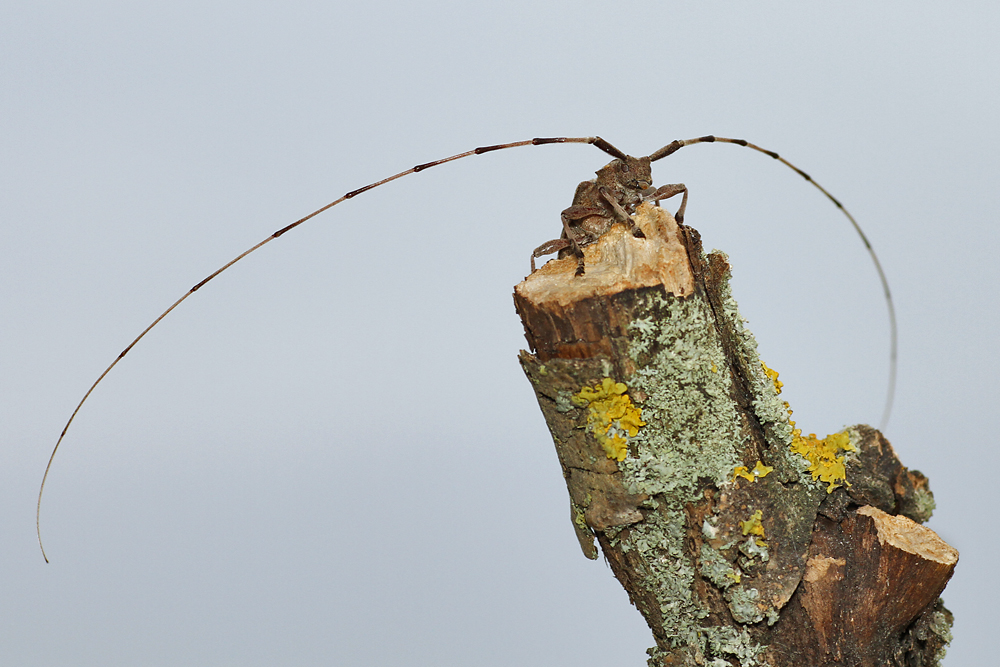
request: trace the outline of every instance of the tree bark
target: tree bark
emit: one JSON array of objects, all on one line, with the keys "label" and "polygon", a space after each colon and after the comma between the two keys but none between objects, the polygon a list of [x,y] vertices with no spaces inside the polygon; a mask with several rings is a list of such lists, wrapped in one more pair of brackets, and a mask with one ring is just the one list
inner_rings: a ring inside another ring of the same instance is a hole
[{"label": "tree bark", "polygon": [[551,431],[569,492],[573,527],[587,558],[598,558],[596,544],[652,630],[657,645],[649,650],[649,665],[914,666],[938,664],[950,635],[951,616],[938,599],[957,562],[958,553],[920,523],[928,519],[934,503],[925,476],[903,467],[881,433],[863,424],[822,440],[798,433],[775,373],[763,365],[729,291],[729,265],[723,253],[704,254],[697,231],[677,224],[662,208],[643,205],[634,218],[647,237],[637,240],[619,224],[586,249],[586,274],[578,277],[574,257],[551,261],[515,287],[515,301],[533,354],[522,351],[520,360]]}]

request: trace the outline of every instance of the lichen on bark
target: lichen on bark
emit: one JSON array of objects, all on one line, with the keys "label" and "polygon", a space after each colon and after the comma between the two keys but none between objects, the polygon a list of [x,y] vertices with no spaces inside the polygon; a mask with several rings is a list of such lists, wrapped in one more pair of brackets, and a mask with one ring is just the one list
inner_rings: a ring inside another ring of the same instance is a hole
[{"label": "lichen on bark", "polygon": [[[574,258],[553,260],[518,286],[514,298],[534,354],[522,352],[520,359],[548,423],[569,490],[572,526],[587,557],[598,558],[594,541],[652,630],[657,646],[650,650],[650,665],[796,665],[805,654],[810,665],[836,664],[848,652],[862,664],[893,664],[879,645],[864,646],[864,633],[830,625],[867,599],[852,583],[866,579],[859,574],[845,584],[834,576],[860,566],[882,568],[885,562],[932,573],[932,583],[915,591],[919,606],[904,612],[927,620],[892,640],[893,656],[940,653],[942,609],[931,612],[955,562],[923,565],[894,546],[876,550],[882,565],[871,563],[877,515],[860,512],[866,506],[919,521],[927,517],[933,502],[924,475],[904,468],[878,432],[860,425],[839,436],[832,461],[809,461],[792,449],[798,435],[773,370],[767,373],[729,289],[729,264],[723,253],[703,254],[697,232],[679,227],[662,208],[640,207],[635,218],[647,238],[638,239],[617,227],[585,250],[587,275],[576,277]],[[816,591],[830,589],[842,596],[831,607],[817,602]],[[877,531],[902,530],[902,525],[883,521]],[[844,535],[845,526],[853,526],[855,542],[829,535]],[[899,632],[892,623],[878,627],[881,634]],[[844,563],[817,569],[808,563]]]}]

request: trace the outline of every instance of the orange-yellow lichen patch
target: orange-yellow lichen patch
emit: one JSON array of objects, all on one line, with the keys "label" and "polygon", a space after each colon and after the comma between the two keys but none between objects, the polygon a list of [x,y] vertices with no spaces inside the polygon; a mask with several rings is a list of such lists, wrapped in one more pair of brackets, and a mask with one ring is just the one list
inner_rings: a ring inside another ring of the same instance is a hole
[{"label": "orange-yellow lichen patch", "polygon": [[579,407],[587,407],[589,411],[586,428],[591,431],[602,446],[608,458],[623,461],[627,455],[629,438],[637,437],[640,427],[646,425],[641,419],[641,409],[633,405],[627,393],[627,385],[605,378],[600,383],[592,387],[584,387],[572,397],[573,403]]},{"label": "orange-yellow lichen patch", "polygon": [[764,477],[768,474],[773,471],[773,467],[766,466],[759,460],[751,471],[744,466],[737,466],[734,470],[733,477],[733,481],[740,477],[752,482]]},{"label": "orange-yellow lichen patch", "polygon": [[814,433],[804,437],[799,429],[794,429],[791,450],[805,457],[809,463],[808,469],[814,480],[819,480],[828,484],[827,493],[831,492],[843,482],[850,486],[846,480],[845,455],[837,456],[841,452],[858,452],[857,448],[852,444],[847,431],[829,435],[823,439],[818,439]]},{"label": "orange-yellow lichen patch", "polygon": [[[804,457],[809,463],[808,470],[814,479],[828,484],[827,494],[843,484],[850,486],[846,479],[845,455],[837,456],[841,452],[858,452],[857,448],[850,443],[850,437],[846,431],[830,435],[823,439],[818,439],[816,435],[803,436],[801,429],[796,428],[796,422],[791,420],[792,410],[787,400],[783,404],[789,416],[789,423],[792,428],[792,441],[790,449]],[[774,384],[776,392],[780,395],[783,384],[778,379],[778,373],[761,362],[764,371]]]},{"label": "orange-yellow lichen patch", "polygon": [[749,520],[740,522],[743,534],[744,536],[752,534],[758,536],[758,538],[763,538],[765,534],[763,525],[762,524],[762,510],[757,510],[750,518]]},{"label": "orange-yellow lichen patch", "polygon": [[783,383],[778,380],[779,373],[776,371],[770,368],[761,360],[761,365],[766,375],[772,382],[775,388],[777,394],[781,394]]}]

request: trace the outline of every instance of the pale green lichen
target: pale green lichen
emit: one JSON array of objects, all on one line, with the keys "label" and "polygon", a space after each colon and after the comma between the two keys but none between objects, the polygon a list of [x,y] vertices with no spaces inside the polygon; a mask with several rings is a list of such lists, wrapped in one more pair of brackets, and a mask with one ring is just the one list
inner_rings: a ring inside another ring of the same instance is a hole
[{"label": "pale green lichen", "polygon": [[[790,451],[793,428],[785,405],[777,393],[782,389],[775,372],[765,367],[759,359],[756,341],[746,327],[725,280],[720,286],[724,317],[732,323],[737,361],[749,379],[753,408],[770,445],[768,465],[759,460],[752,470],[740,470],[737,453],[746,447],[742,419],[732,400],[732,373],[728,372],[729,360],[716,331],[716,314],[705,300],[697,297],[679,299],[646,293],[645,310],[631,322],[629,355],[639,369],[628,379],[632,395],[642,395],[643,419],[648,423],[635,440],[631,455],[617,465],[628,493],[654,495],[665,500],[659,509],[613,539],[624,549],[641,551],[649,569],[642,573],[644,589],[655,593],[663,630],[656,635],[668,637],[669,645],[650,650],[650,665],[658,665],[678,648],[685,647],[697,664],[728,666],[735,660],[743,667],[755,666],[765,647],[754,642],[747,631],[729,627],[702,627],[707,613],[693,595],[696,570],[725,593],[738,623],[758,623],[766,617],[758,590],[740,587],[741,571],[708,544],[703,546],[697,559],[686,554],[686,503],[699,501],[704,479],[712,480],[720,488],[733,483],[733,475],[741,471],[750,482],[768,475],[780,461],[781,481],[800,481],[816,488],[800,457]],[[755,529],[742,544],[735,540],[722,548],[735,547],[751,562],[768,562],[768,549]],[[700,528],[711,540],[720,530],[708,517]]]},{"label": "pale green lichen", "polygon": [[684,552],[684,542],[686,531],[686,522],[684,513],[661,509],[646,516],[644,521],[631,527],[626,536],[617,538],[619,546],[624,553],[635,551],[641,554],[646,567],[643,576],[646,580],[645,589],[655,593],[662,622],[662,630],[674,647],[690,643],[697,628],[697,621],[706,616],[707,612],[696,604],[691,594],[696,572]]},{"label": "pale green lichen", "polygon": [[746,629],[739,633],[735,628],[727,626],[716,626],[701,629],[700,635],[701,643],[701,651],[706,661],[704,664],[731,667],[731,662],[725,658],[734,658],[738,660],[741,667],[752,667],[761,664],[756,658],[765,651],[765,647],[753,641]]},{"label": "pale green lichen", "polygon": [[630,326],[632,337],[629,353],[639,368],[629,381],[632,392],[641,391],[646,397],[642,404],[643,418],[649,424],[637,440],[636,454],[619,465],[630,493],[683,495],[688,491],[692,500],[698,488],[698,479],[707,477],[722,487],[738,463],[734,450],[740,439],[740,423],[736,409],[730,400],[731,374],[711,371],[711,366],[726,367],[725,354],[717,338],[710,309],[702,299],[675,299],[649,294],[647,306],[655,315],[635,320]]},{"label": "pale green lichen", "polygon": [[728,601],[730,610],[735,620],[740,623],[747,624],[757,623],[764,619],[764,615],[756,602],[760,596],[759,591],[754,588],[750,588],[736,587],[727,592],[726,596]]},{"label": "pale green lichen", "polygon": [[745,326],[746,321],[740,314],[728,283],[724,281],[719,287],[724,313],[732,324],[737,344],[737,356],[743,360],[754,398],[752,404],[758,420],[771,446],[769,463],[776,467],[781,465],[782,481],[791,481],[796,479],[807,488],[819,490],[821,486],[813,477],[807,462],[791,449],[796,432],[789,405],[779,397],[783,384],[778,379],[778,372],[766,366],[759,356],[757,343],[753,335]]},{"label": "pale green lichen", "polygon": [[951,623],[949,622],[947,614],[941,611],[935,611],[932,615],[932,620],[929,628],[942,639],[946,643],[950,643],[953,638],[951,630]]},{"label": "pale green lichen", "polygon": [[[727,367],[726,356],[715,332],[714,317],[707,303],[699,298],[679,299],[646,294],[648,316],[635,319],[630,326],[632,341],[628,352],[638,368],[629,381],[630,392],[643,394],[642,415],[647,424],[635,440],[634,454],[618,464],[628,493],[654,495],[667,501],[659,508],[620,537],[622,550],[638,550],[649,567],[644,573],[643,588],[656,594],[662,631],[673,646],[697,650],[708,641],[708,631],[700,626],[707,613],[692,595],[696,574],[693,559],[685,552],[686,524],[684,504],[698,499],[699,480],[712,479],[718,487],[728,483],[737,464],[736,449],[741,443],[740,418],[731,400],[731,374],[717,371]],[[713,650],[704,655],[731,655]],[[720,569],[723,581],[734,582]],[[714,560],[705,566],[714,570]],[[738,576],[731,566],[727,571]]]},{"label": "pale green lichen", "polygon": [[771,554],[767,551],[767,543],[758,537],[749,537],[740,544],[740,552],[752,562],[754,558],[759,558],[765,563],[771,558]]},{"label": "pale green lichen", "polygon": [[716,525],[718,521],[717,517],[711,516],[703,520],[702,531],[703,536],[710,540],[714,540],[718,535],[720,531],[719,527]]},{"label": "pale green lichen", "polygon": [[770,368],[762,361],[761,362],[762,368],[765,374],[772,382],[774,386],[776,394],[781,394],[783,386],[783,383],[778,378],[780,373]]},{"label": "pale green lichen", "polygon": [[759,558],[763,562],[769,561],[769,553],[767,544],[762,539],[751,536],[739,544],[739,551],[742,553],[751,561],[755,558]]},{"label": "pale green lichen", "polygon": [[[724,314],[731,323],[738,348],[737,355],[743,359],[754,397],[753,404],[754,410],[769,439],[787,445],[791,443],[791,427],[784,403],[779,397],[781,383],[777,381],[777,373],[771,371],[773,378],[765,371],[765,366],[759,356],[757,343],[752,333],[744,326],[746,321],[741,315],[736,302],[732,295],[728,281],[722,281],[719,288]],[[728,260],[727,255],[715,249],[713,253],[719,254],[724,260]]]},{"label": "pale green lichen", "polygon": [[566,391],[562,391],[558,393],[555,402],[555,408],[557,412],[563,413],[567,413],[575,409],[572,399],[572,394]]},{"label": "pale green lichen", "polygon": [[935,611],[932,615],[932,620],[928,628],[943,641],[943,645],[930,660],[929,667],[938,667],[945,656],[947,651],[946,646],[950,644],[953,638],[951,627],[947,614],[941,611]]},{"label": "pale green lichen", "polygon": [[741,575],[724,556],[707,544],[702,544],[699,559],[699,573],[720,589],[725,589],[741,582]]},{"label": "pale green lichen", "polygon": [[930,519],[936,506],[936,503],[932,494],[929,489],[921,487],[916,487],[911,497],[913,518],[919,522],[924,523]]},{"label": "pale green lichen", "polygon": [[671,657],[669,653],[664,651],[657,646],[646,649],[648,657],[647,662],[648,667],[662,667],[665,663],[665,661]]}]

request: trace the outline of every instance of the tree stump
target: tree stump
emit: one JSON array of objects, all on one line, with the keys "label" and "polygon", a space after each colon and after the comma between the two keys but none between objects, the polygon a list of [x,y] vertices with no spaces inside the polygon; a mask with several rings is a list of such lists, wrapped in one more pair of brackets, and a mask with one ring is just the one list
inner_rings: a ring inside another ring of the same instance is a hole
[{"label": "tree stump", "polygon": [[920,523],[928,519],[934,503],[925,476],[902,466],[889,443],[874,429],[860,424],[823,439],[800,434],[781,396],[777,374],[762,363],[729,290],[730,269],[724,253],[704,254],[697,231],[676,223],[665,209],[643,204],[634,218],[647,237],[637,240],[620,224],[585,249],[586,274],[575,277],[575,258],[551,260],[515,288],[515,300],[532,352],[519,355],[550,429],[569,491],[572,523],[586,557],[597,559],[597,546],[651,629],[657,645],[649,650],[649,665],[833,666],[937,665],[950,638],[951,615],[938,599],[957,563],[958,553]]}]

